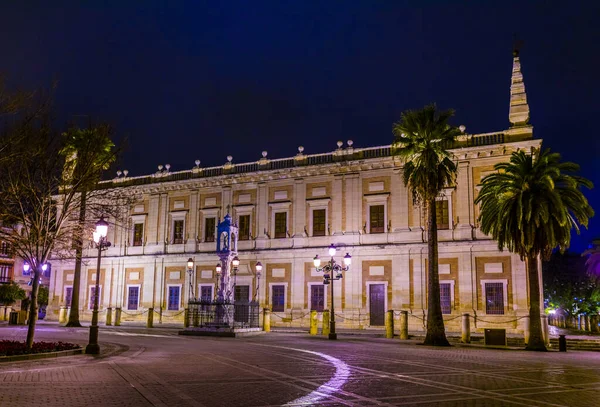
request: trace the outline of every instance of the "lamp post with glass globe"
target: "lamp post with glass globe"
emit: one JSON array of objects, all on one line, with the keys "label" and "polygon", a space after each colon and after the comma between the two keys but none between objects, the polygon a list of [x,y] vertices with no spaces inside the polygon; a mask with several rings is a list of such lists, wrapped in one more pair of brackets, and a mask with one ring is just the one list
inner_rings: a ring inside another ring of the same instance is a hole
[{"label": "lamp post with glass globe", "polygon": [[98,308],[100,295],[99,290],[100,269],[101,263],[101,252],[111,246],[111,244],[106,238],[108,229],[108,222],[105,221],[102,215],[100,219],[96,224],[96,230],[93,234],[93,240],[98,250],[94,300],[92,319],[89,336],[89,342],[86,348],[86,354],[99,354],[100,350],[98,342]]},{"label": "lamp post with glass globe", "polygon": [[314,265],[317,272],[324,272],[323,276],[324,280],[323,285],[331,285],[331,297],[330,328],[329,339],[333,340],[337,339],[337,335],[335,329],[334,293],[333,281],[343,279],[342,271],[348,271],[351,263],[351,257],[348,252],[343,258],[344,265],[337,264],[334,258],[337,250],[334,244],[331,244],[328,250],[328,252],[331,258],[323,267],[320,267],[321,261],[318,255],[315,256],[313,260]]},{"label": "lamp post with glass globe", "polygon": [[193,278],[193,272],[194,262],[192,258],[188,258],[187,263],[187,270],[189,277],[189,301],[196,301],[195,294]]},{"label": "lamp post with glass globe", "polygon": [[262,269],[263,267],[260,261],[258,262],[257,262],[255,266],[256,272],[255,274],[257,281],[256,289],[253,297],[253,301],[258,302],[259,304],[260,300],[258,296],[259,292],[260,278],[262,274]]}]

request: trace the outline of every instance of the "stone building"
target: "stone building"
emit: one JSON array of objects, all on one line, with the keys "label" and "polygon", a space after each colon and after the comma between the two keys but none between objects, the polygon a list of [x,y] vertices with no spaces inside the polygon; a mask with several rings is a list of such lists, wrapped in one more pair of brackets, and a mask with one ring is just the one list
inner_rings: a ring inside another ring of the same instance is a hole
[{"label": "stone building", "polygon": [[[100,274],[101,321],[106,309],[122,308],[122,321],[145,321],[148,308],[155,310],[154,322],[181,322],[189,295],[209,299],[216,295],[216,225],[228,212],[239,228],[238,251],[240,263],[235,292],[236,300],[259,300],[262,307],[272,308],[272,326],[308,326],[308,311],[328,308],[329,290],[324,288],[322,274],[315,272],[312,259],[316,254],[327,260],[327,248],[332,242],[339,248],[337,262],[347,251],[352,257],[352,266],[334,286],[334,298],[338,327],[364,328],[383,325],[385,310],[409,311],[409,330],[423,330],[427,304],[426,289],[427,234],[424,215],[402,183],[402,162],[391,154],[390,146],[358,148],[350,140],[330,153],[307,155],[300,146],[295,157],[269,160],[265,151],[257,162],[235,164],[230,156],[222,167],[201,168],[199,160],[191,170],[172,172],[168,165],[151,175],[136,177],[121,175],[100,185],[104,188],[121,188],[140,199],[128,209],[130,222],[124,227],[111,227],[107,236],[112,245],[103,255]],[[459,331],[462,312],[478,316],[473,330],[502,327],[509,332],[522,332],[529,308],[525,264],[515,255],[498,251],[496,242],[480,232],[477,221],[478,208],[474,203],[481,179],[515,150],[539,148],[542,140],[533,140],[519,57],[513,58],[508,129],[482,134],[463,133],[451,150],[459,163],[456,185],[447,186],[437,201],[442,306],[448,331]],[[52,298],[47,318],[57,319],[61,308],[68,307],[72,293],[74,262],[54,262],[51,283]],[[91,318],[96,270],[96,250],[89,249],[82,268],[80,301],[83,319]],[[260,280],[255,274],[255,264],[260,261],[264,267]],[[187,259],[193,259],[193,269],[187,273]]]}]

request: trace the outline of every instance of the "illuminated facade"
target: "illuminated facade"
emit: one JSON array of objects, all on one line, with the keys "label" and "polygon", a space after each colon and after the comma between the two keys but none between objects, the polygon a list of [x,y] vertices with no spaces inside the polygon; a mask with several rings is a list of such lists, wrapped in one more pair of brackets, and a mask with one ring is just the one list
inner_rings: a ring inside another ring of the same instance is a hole
[{"label": "illuminated facade", "polygon": [[[230,156],[223,166],[174,172],[162,167],[156,174],[140,177],[120,177],[102,184],[102,188],[123,188],[139,201],[128,209],[129,224],[125,227],[110,228],[108,238],[113,244],[104,254],[101,265],[100,286],[101,310],[121,308],[123,321],[146,321],[148,309],[154,309],[154,322],[181,322],[190,293],[190,278],[195,297],[212,300],[216,294],[216,226],[228,212],[238,227],[238,254],[240,261],[234,296],[237,301],[259,300],[262,307],[272,308],[272,326],[308,326],[310,309],[326,309],[330,299],[321,274],[315,271],[312,259],[317,254],[326,259],[328,246],[332,243],[339,247],[338,260],[347,252],[352,256],[352,266],[336,284],[334,297],[338,328],[361,328],[383,325],[385,310],[409,311],[409,329],[421,331],[427,310],[426,287],[427,234],[424,215],[402,183],[402,162],[391,155],[390,146],[358,148],[350,140],[331,153],[306,155],[301,146],[294,157],[270,160],[265,151],[262,158],[252,163],[235,164]],[[508,130],[483,134],[463,134],[452,149],[458,163],[457,184],[444,189],[437,202],[440,274],[442,305],[448,331],[460,331],[460,317],[464,312],[478,317],[475,332],[487,327],[505,328],[510,332],[523,332],[528,305],[525,265],[516,255],[498,251],[496,242],[481,233],[477,225],[478,207],[473,203],[481,179],[493,170],[494,164],[507,160],[514,150],[540,148],[541,140],[533,140],[519,58],[514,57]],[[61,308],[68,307],[72,294],[74,262],[53,263],[49,317],[57,320]],[[95,250],[89,249],[82,269],[80,302],[84,319],[91,317],[92,293],[96,271]],[[259,281],[253,273],[259,260],[264,267]],[[186,264],[190,257],[194,263],[193,272],[188,274]]]}]

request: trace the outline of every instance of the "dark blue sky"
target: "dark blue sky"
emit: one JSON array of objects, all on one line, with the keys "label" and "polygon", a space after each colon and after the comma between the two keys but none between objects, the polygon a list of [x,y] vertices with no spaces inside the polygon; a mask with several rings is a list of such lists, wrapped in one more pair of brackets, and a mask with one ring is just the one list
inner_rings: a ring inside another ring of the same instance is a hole
[{"label": "dark blue sky", "polygon": [[[442,108],[456,109],[455,125],[466,124],[468,132],[487,132],[507,129],[512,40],[515,33],[525,42],[521,55],[535,138],[544,138],[544,144],[582,166],[582,173],[599,185],[588,195],[593,206],[600,212],[600,165],[596,159],[600,151],[600,138],[594,121],[599,111],[600,34],[598,2],[493,2],[322,1],[251,1],[162,1],[16,2],[0,5],[0,69],[17,88],[47,87],[57,79],[56,104],[59,124],[69,122],[78,114],[113,123],[119,134],[128,136],[129,148],[120,167],[138,175],[154,172],[158,164],[171,163],[173,171],[191,168],[195,159],[202,159],[202,166],[221,165],[229,154],[238,162],[258,160],[262,150],[268,150],[270,158],[293,156],[301,144],[307,153],[332,151],[337,140],[353,139],[357,147],[390,144],[392,124],[404,110],[435,102]],[[592,237],[600,237],[600,213],[586,233],[573,242],[574,249],[582,249]]]}]

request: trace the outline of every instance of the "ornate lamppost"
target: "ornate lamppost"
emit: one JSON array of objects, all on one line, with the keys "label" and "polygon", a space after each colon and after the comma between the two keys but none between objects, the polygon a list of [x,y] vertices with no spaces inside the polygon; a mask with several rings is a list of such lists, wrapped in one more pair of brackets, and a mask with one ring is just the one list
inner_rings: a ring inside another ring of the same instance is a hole
[{"label": "ornate lamppost", "polygon": [[189,277],[189,301],[196,301],[193,278],[193,272],[194,262],[192,258],[188,258],[187,263],[187,270]]},{"label": "ornate lamppost", "polygon": [[222,267],[220,263],[218,263],[215,268],[216,272],[216,298],[217,302],[223,302],[224,300],[223,296],[221,279],[222,275]]},{"label": "ornate lamppost", "polygon": [[93,240],[98,250],[96,275],[95,288],[94,303],[92,317],[92,322],[90,327],[89,342],[86,348],[86,354],[99,354],[100,350],[98,342],[98,307],[100,294],[99,289],[100,270],[101,262],[101,253],[112,245],[106,238],[108,229],[108,222],[105,221],[102,215],[100,219],[96,224],[96,230],[93,234]]},{"label": "ornate lamppost", "polygon": [[240,261],[237,255],[232,259],[231,263],[232,265],[232,272],[234,277],[233,282],[233,286],[232,284],[231,290],[228,294],[228,298],[229,300],[233,300],[233,303],[235,303],[235,289],[237,282],[237,275],[240,262]]},{"label": "ornate lamppost", "polygon": [[253,301],[258,303],[261,301],[258,297],[259,292],[260,278],[262,274],[262,269],[263,267],[260,261],[256,263],[255,268],[256,271],[255,274],[257,281],[256,289],[253,297]]},{"label": "ornate lamppost", "polygon": [[331,285],[331,291],[330,328],[329,339],[333,340],[337,339],[337,335],[335,329],[334,293],[333,281],[343,279],[342,271],[348,271],[351,263],[351,256],[347,253],[343,258],[344,266],[337,264],[334,258],[337,250],[334,244],[331,244],[328,250],[328,252],[331,258],[323,267],[320,267],[321,261],[318,255],[315,256],[313,260],[314,265],[317,272],[324,272],[323,276],[324,280],[323,285]]}]

